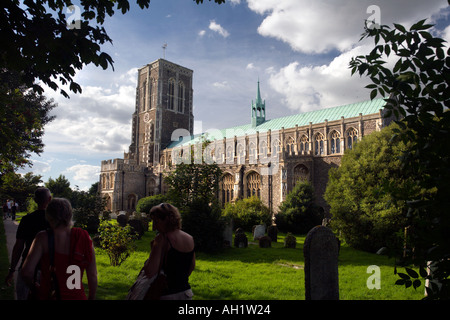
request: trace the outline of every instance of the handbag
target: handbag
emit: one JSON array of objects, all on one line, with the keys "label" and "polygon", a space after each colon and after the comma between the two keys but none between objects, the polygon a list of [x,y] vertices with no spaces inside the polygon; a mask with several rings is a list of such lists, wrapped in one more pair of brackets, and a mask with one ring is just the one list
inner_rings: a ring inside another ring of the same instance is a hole
[{"label": "handbag", "polygon": [[126,300],[158,300],[164,293],[168,289],[167,281],[167,277],[162,268],[164,262],[165,256],[165,248],[162,253],[159,266],[158,271],[155,275],[150,278],[148,278],[145,272],[145,265],[147,264],[148,260],[144,263],[144,266],[141,270],[135,282],[129,290]]},{"label": "handbag", "polygon": [[55,247],[54,242],[54,235],[53,230],[49,229],[48,231],[47,229],[48,239],[48,246],[50,261],[50,275],[51,279],[50,288],[48,295],[48,300],[61,300],[59,285],[55,271],[54,260]]}]

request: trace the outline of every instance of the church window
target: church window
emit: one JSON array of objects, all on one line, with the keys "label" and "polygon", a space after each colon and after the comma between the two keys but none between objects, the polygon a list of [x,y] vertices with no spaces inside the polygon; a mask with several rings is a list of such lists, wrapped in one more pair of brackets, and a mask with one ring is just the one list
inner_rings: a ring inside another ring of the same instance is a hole
[{"label": "church window", "polygon": [[128,210],[135,210],[136,206],[136,195],[132,194],[128,196],[127,201]]},{"label": "church window", "polygon": [[153,89],[154,81],[155,80],[151,79],[149,85],[149,104],[148,109],[154,108],[153,107],[153,103],[154,105],[153,98],[154,100]]},{"label": "church window", "polygon": [[347,132],[347,147],[348,149],[352,149],[353,145],[357,142],[357,139],[358,135],[356,129],[352,128],[350,128]]},{"label": "church window", "polygon": [[277,140],[274,140],[272,147],[273,145],[273,152],[280,153],[281,151],[281,143],[279,139],[275,139]]},{"label": "church window", "polygon": [[260,141],[260,146],[259,151],[260,149],[260,154],[262,157],[266,157],[267,155],[267,142],[265,140],[261,140],[263,141]]},{"label": "church window", "polygon": [[234,176],[228,173],[223,176],[222,181],[222,204],[228,203],[231,202],[234,198]]},{"label": "church window", "polygon": [[256,148],[256,144],[254,142],[250,142],[249,147],[249,159],[250,163],[256,163],[257,157],[256,151],[257,152]]},{"label": "church window", "polygon": [[247,175],[247,197],[256,196],[260,198],[261,179],[259,174],[258,173],[253,171]]},{"label": "church window", "polygon": [[332,154],[336,154],[340,153],[340,133],[334,130],[330,135],[330,153]]},{"label": "church window", "polygon": [[175,80],[171,78],[172,79],[169,79],[168,97],[168,109],[170,110],[174,110],[175,102]]},{"label": "church window", "polygon": [[145,111],[146,107],[145,108],[146,104],[146,95],[147,91],[146,89],[147,85],[147,81],[144,81],[143,83],[143,87],[141,88],[142,92],[142,103],[141,101],[142,105],[141,104],[142,108],[142,111]]},{"label": "church window", "polygon": [[177,107],[177,111],[181,113],[182,113],[184,108],[185,92],[185,88],[183,82],[179,82],[178,85],[178,92]]},{"label": "church window", "polygon": [[290,156],[291,155],[294,153],[294,144],[295,144],[294,140],[290,135],[288,139],[287,138],[286,146],[286,150]]},{"label": "church window", "polygon": [[302,164],[298,164],[294,169],[294,177],[293,186],[295,187],[296,183],[300,181],[308,181],[309,179],[309,172],[308,168],[304,165]]},{"label": "church window", "polygon": [[300,140],[300,154],[307,154],[309,150],[309,148],[308,137],[306,135],[302,135],[301,139]]},{"label": "church window", "polygon": [[323,155],[324,153],[324,138],[322,134],[321,133],[317,133],[314,138],[314,149],[315,147],[314,154],[317,155]]}]

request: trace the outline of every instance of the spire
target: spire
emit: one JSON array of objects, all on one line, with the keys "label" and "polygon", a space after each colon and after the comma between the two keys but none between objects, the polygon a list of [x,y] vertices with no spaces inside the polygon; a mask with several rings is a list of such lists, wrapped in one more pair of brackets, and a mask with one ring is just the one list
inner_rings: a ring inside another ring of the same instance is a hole
[{"label": "spire", "polygon": [[257,95],[256,100],[254,103],[252,100],[252,108],[251,119],[252,127],[255,127],[265,122],[265,101],[263,102],[261,98],[260,89],[260,82],[258,77],[257,91]]}]

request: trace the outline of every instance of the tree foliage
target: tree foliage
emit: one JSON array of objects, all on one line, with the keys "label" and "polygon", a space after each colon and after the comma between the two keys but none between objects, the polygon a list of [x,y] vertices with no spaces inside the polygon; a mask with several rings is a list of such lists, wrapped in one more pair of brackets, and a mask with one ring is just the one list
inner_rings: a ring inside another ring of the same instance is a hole
[{"label": "tree foliage", "polygon": [[339,231],[346,243],[355,248],[371,252],[375,252],[382,247],[387,247],[392,251],[399,251],[403,248],[402,232],[406,225],[405,213],[407,209],[404,201],[395,199],[389,190],[395,189],[399,192],[411,194],[418,191],[412,178],[404,176],[401,171],[401,163],[399,158],[406,149],[402,142],[390,141],[396,124],[364,137],[361,141],[355,144],[352,150],[346,150],[339,168],[334,168],[329,171],[329,180],[324,197],[329,205],[332,216],[331,225],[334,230]]},{"label": "tree foliage", "polygon": [[30,90],[21,83],[17,74],[0,68],[0,174],[10,171],[14,171],[32,163],[28,160],[32,153],[39,154],[43,152],[43,148],[42,137],[44,133],[44,126],[55,118],[49,115],[50,111],[56,106],[52,100],[47,100],[45,97]]},{"label": "tree foliage", "polygon": [[[447,144],[450,139],[450,114],[447,109],[450,104],[450,92],[449,88],[450,76],[450,48],[445,48],[445,41],[432,34],[432,25],[426,24],[426,20],[420,20],[408,29],[402,25],[398,24],[365,30],[362,38],[373,38],[375,46],[368,55],[355,57],[350,63],[353,72],[368,76],[373,82],[366,87],[371,89],[371,99],[379,94],[391,96],[388,100],[390,112],[403,117],[403,121],[398,121],[399,126],[393,137],[408,143],[408,149],[401,155],[401,170],[404,175],[412,177],[417,185],[424,189],[434,191],[427,193],[420,193],[413,197],[404,197],[405,194],[392,192],[396,198],[406,201],[408,209],[405,215],[411,230],[407,240],[412,249],[405,258],[425,268],[427,261],[435,261],[436,268],[432,275],[443,285],[437,290],[429,291],[429,298],[450,298],[450,260],[450,216],[448,208],[450,207],[450,149]],[[386,60],[391,55],[397,59],[392,70],[385,66]]]},{"label": "tree foliage", "polygon": [[281,231],[299,234],[305,234],[313,227],[320,224],[323,218],[323,214],[320,213],[319,208],[314,201],[314,191],[311,183],[304,181],[298,181],[293,190],[287,195],[285,200],[280,204],[279,211],[276,215],[276,222],[277,226]]},{"label": "tree foliage", "polygon": [[256,196],[251,197],[237,200],[235,203],[228,203],[223,210],[222,215],[228,219],[233,219],[233,223],[234,229],[241,228],[249,232],[251,231],[253,226],[259,224],[272,225],[271,217],[272,218],[269,208],[263,204],[263,202]]},{"label": "tree foliage", "polygon": [[28,200],[34,198],[34,193],[37,188],[42,182],[40,175],[35,175],[31,172],[21,175],[13,172],[9,172],[1,176],[0,187],[0,195],[3,202],[7,199],[14,199],[19,205],[19,210],[24,210],[28,205]]},{"label": "tree foliage", "polygon": [[[108,35],[103,25],[107,16],[111,17],[118,11],[125,15],[130,9],[130,2],[126,0],[84,0],[75,3],[70,0],[42,0],[38,1],[26,0],[3,0],[0,5],[0,70],[5,69],[20,72],[22,83],[40,93],[44,92],[41,86],[37,81],[39,80],[54,90],[59,90],[62,95],[68,97],[68,93],[59,87],[57,81],[64,85],[69,84],[69,90],[75,93],[82,91],[80,85],[74,81],[75,73],[86,65],[93,64],[107,70],[109,66],[113,67],[113,58],[101,49],[105,43],[112,43],[112,39]],[[80,14],[73,29],[72,25],[72,16],[77,13],[68,9],[75,4],[79,6]],[[135,0],[140,9],[149,8],[150,0]],[[225,0],[214,0],[219,4]],[[204,0],[195,0],[199,4]]]},{"label": "tree foliage", "polygon": [[55,179],[54,179],[50,177],[46,183],[45,182],[45,187],[49,189],[52,194],[53,197],[57,197],[69,199],[70,200],[72,196],[72,190],[70,186],[70,182],[65,176],[61,174],[60,176]]}]

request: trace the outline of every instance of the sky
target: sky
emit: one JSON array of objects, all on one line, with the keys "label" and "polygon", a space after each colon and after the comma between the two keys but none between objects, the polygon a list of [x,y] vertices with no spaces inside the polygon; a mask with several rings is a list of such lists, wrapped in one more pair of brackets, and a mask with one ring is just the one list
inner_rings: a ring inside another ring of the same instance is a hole
[{"label": "sky", "polygon": [[45,127],[43,154],[32,156],[33,167],[19,171],[40,174],[44,182],[63,174],[71,183],[71,187],[86,190],[99,179],[101,161],[123,157],[131,141],[131,117],[134,110],[138,68],[161,58],[194,70],[194,132],[199,133],[211,129],[222,129],[250,122],[251,101],[256,99],[257,82],[260,81],[261,95],[266,102],[266,120],[303,112],[368,100],[370,91],[364,88],[370,81],[355,74],[352,78],[348,64],[352,57],[369,53],[373,45],[372,40],[359,41],[366,19],[375,20],[384,25],[399,23],[408,27],[423,18],[434,25],[433,33],[450,42],[450,11],[446,0],[229,0],[220,5],[206,0],[198,6],[194,0],[151,0],[149,8],[142,10],[131,0],[131,10],[124,15],[119,12],[105,20],[104,26],[113,43],[102,47],[114,59],[114,71],[110,68],[106,70],[88,65],[76,74],[75,81],[81,85],[82,94],[70,93],[70,100],[49,88],[44,93],[59,105],[51,112],[57,118]]}]

